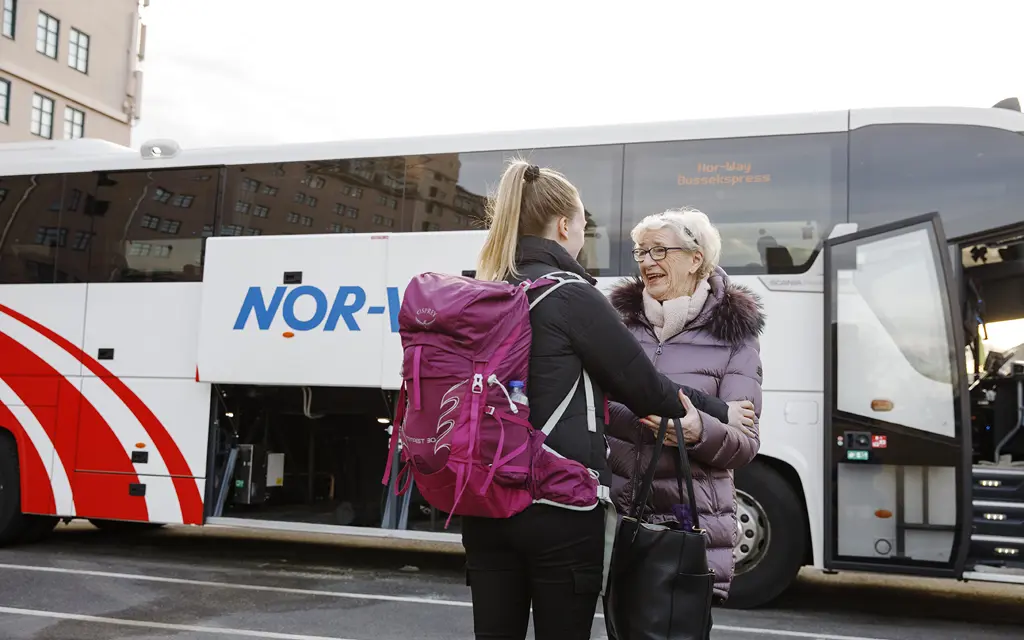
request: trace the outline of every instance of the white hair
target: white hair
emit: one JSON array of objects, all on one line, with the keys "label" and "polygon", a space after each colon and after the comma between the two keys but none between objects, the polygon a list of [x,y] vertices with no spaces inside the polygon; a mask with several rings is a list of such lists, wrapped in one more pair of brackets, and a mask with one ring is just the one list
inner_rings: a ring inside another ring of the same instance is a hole
[{"label": "white hair", "polygon": [[700,251],[704,259],[700,270],[697,275],[701,278],[706,278],[718,266],[721,252],[721,236],[706,214],[695,208],[683,207],[645,216],[632,230],[630,235],[635,245],[639,245],[639,237],[646,232],[666,228],[670,229],[676,237],[679,246],[690,252]]}]

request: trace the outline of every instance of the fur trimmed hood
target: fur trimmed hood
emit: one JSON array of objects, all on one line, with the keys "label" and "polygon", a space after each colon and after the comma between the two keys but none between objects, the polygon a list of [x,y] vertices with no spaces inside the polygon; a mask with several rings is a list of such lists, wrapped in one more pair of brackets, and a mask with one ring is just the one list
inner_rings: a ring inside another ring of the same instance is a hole
[{"label": "fur trimmed hood", "polygon": [[[703,327],[716,339],[735,345],[760,335],[764,328],[766,320],[761,299],[746,287],[730,282],[728,275],[717,266],[709,278],[711,290],[703,309],[693,321],[687,325],[687,330]],[[643,292],[644,286],[641,276],[635,275],[612,287],[609,299],[627,326],[634,327],[639,326],[650,328],[644,312]]]}]

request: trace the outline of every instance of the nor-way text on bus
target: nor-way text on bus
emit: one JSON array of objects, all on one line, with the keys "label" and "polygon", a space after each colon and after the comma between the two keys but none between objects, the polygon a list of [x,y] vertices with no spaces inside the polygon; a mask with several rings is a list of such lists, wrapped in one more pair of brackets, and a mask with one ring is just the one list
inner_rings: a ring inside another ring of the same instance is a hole
[{"label": "nor-way text on bus", "polygon": [[276,286],[266,292],[264,287],[250,286],[243,299],[233,327],[234,330],[244,330],[253,316],[258,330],[265,331],[270,329],[278,316],[291,331],[306,332],[315,330],[334,331],[340,326],[351,331],[361,331],[357,314],[376,315],[388,315],[391,332],[398,333],[398,314],[401,303],[398,287],[386,287],[386,305],[367,305],[367,292],[362,286],[345,285],[330,289],[324,289],[311,285],[302,285],[294,287]]}]

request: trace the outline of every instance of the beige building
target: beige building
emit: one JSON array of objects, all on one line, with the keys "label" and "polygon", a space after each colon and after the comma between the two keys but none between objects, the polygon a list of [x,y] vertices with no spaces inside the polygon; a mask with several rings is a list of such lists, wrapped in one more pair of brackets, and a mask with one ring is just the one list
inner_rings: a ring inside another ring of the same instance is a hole
[{"label": "beige building", "polygon": [[131,127],[140,115],[142,76],[140,64],[144,56],[145,28],[140,19],[140,9],[149,4],[149,0],[0,0],[2,11],[2,30],[0,34],[0,142],[86,137],[104,139],[123,145],[130,144]]}]

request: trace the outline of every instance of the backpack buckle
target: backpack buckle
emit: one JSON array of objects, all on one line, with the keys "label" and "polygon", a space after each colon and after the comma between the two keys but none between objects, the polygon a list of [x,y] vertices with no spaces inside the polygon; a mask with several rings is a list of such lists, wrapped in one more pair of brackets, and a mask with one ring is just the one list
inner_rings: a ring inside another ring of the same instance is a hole
[{"label": "backpack buckle", "polygon": [[472,389],[472,393],[482,393],[484,387],[483,382],[483,378],[482,374],[475,374],[473,378]]}]

